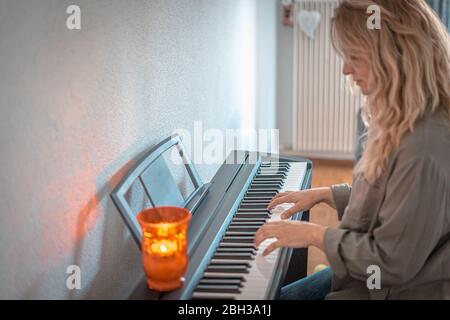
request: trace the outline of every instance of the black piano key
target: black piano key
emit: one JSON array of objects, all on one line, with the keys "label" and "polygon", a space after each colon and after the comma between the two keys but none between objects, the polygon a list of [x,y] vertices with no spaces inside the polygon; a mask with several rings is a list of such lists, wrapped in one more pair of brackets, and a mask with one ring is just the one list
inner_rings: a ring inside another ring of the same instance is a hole
[{"label": "black piano key", "polygon": [[[244,253],[248,252],[252,252],[257,249],[253,247],[253,244],[249,243],[221,243],[219,247],[216,250],[216,252],[240,252]],[[240,245],[246,245],[244,246],[233,246],[237,244]]]},{"label": "black piano key", "polygon": [[288,162],[276,162],[273,161],[269,162],[265,162],[261,163],[260,167],[266,167],[283,166],[290,167],[290,163]]},{"label": "black piano key", "polygon": [[271,167],[260,167],[257,173],[258,174],[266,172],[280,172],[285,173],[289,172],[290,168],[285,166],[275,166]]},{"label": "black piano key", "polygon": [[257,209],[262,210],[267,209],[267,204],[265,203],[259,203],[249,204],[247,203],[243,204],[241,202],[241,204],[238,210],[245,209]]},{"label": "black piano key", "polygon": [[250,218],[264,220],[262,219],[266,220],[272,216],[272,215],[273,214],[262,211],[260,212],[248,211],[237,212],[234,218],[235,219]]},{"label": "black piano key", "polygon": [[230,224],[230,226],[259,226],[260,224],[265,222],[265,219],[263,218],[244,218],[246,219],[241,218],[237,218],[235,217]]},{"label": "black piano key", "polygon": [[219,279],[234,281],[245,282],[246,280],[245,276],[239,275],[228,274],[228,273],[223,274],[209,273],[205,272],[201,280],[207,279],[216,280],[221,280]]},{"label": "black piano key", "polygon": [[221,252],[225,253],[225,252],[250,253],[257,249],[253,247],[252,244],[246,244],[249,246],[243,247],[237,247],[227,246],[225,245],[233,244],[237,244],[235,243],[221,243],[225,246],[217,247],[216,252]]},{"label": "black piano key", "polygon": [[290,168],[286,167],[282,166],[284,167],[260,167],[258,171],[258,173],[265,172],[274,172],[276,173],[281,172],[286,173],[284,172],[289,172]]},{"label": "black piano key", "polygon": [[281,168],[282,169],[290,169],[290,164],[285,164],[279,165],[273,164],[271,165],[261,165],[259,168],[259,170],[272,170]]},{"label": "black piano key", "polygon": [[242,227],[253,227],[251,226],[259,227],[266,222],[266,219],[254,219],[248,220],[251,218],[246,218],[246,220],[243,220],[238,218],[234,218],[233,220],[234,221],[230,223],[230,226],[237,227],[241,226]]},{"label": "black piano key", "polygon": [[243,206],[248,206],[263,205],[267,204],[268,201],[264,201],[258,200],[257,201],[253,200],[254,201],[250,200],[243,200],[240,205]]},{"label": "black piano key", "polygon": [[248,267],[244,266],[234,265],[209,265],[207,268],[206,272],[211,273],[217,272],[218,273],[249,273]]},{"label": "black piano key", "polygon": [[232,250],[226,251],[222,250],[215,253],[214,259],[228,260],[243,261],[249,261],[249,262],[255,259],[257,252],[258,251],[240,251]]},{"label": "black piano key", "polygon": [[272,168],[260,168],[256,175],[257,176],[261,175],[262,174],[283,174],[287,176],[289,173],[290,169],[286,167],[274,167]]},{"label": "black piano key", "polygon": [[263,184],[252,184],[249,189],[249,191],[256,191],[261,190],[265,191],[272,190],[272,192],[276,192],[278,193],[280,189],[283,189],[280,186],[272,184],[273,185]]},{"label": "black piano key", "polygon": [[196,289],[195,292],[203,293],[207,292],[214,293],[234,293],[236,294],[241,292],[240,287],[239,285],[231,285],[211,284],[199,284]]},{"label": "black piano key", "polygon": [[244,242],[244,244],[247,240],[252,241],[255,235],[253,234],[243,235],[245,234],[227,234],[222,238],[222,242],[224,243],[229,242]]},{"label": "black piano key", "polygon": [[283,188],[283,186],[278,184],[253,184],[250,186],[251,190],[267,189],[269,188],[278,192]]},{"label": "black piano key", "polygon": [[249,212],[247,213],[243,212],[241,213],[237,213],[235,217],[237,218],[235,219],[248,218],[253,218],[264,219],[268,219],[270,216],[270,214],[264,213],[257,213]]},{"label": "black piano key", "polygon": [[[232,252],[230,251],[237,252],[243,252],[241,253],[248,252],[254,252],[252,251],[257,249],[255,248],[254,248],[252,243],[221,243],[219,247],[216,250],[216,252]],[[238,244],[242,246],[232,246],[235,245]]]},{"label": "black piano key", "polygon": [[205,272],[201,280],[209,280],[213,281],[215,280],[234,281],[239,282],[241,283],[246,282],[246,278],[242,275],[223,274],[217,273],[209,273]]},{"label": "black piano key", "polygon": [[[282,182],[286,180],[286,176],[282,173],[275,174],[271,173],[266,173],[268,174],[261,174],[255,177],[252,181],[253,182],[271,181],[274,182]],[[278,178],[271,178],[271,176],[275,176],[273,175],[281,176]]]},{"label": "black piano key", "polygon": [[243,226],[231,225],[228,227],[228,231],[231,232],[251,232],[256,233],[256,231],[262,226],[260,225],[251,225]]},{"label": "black piano key", "polygon": [[242,208],[257,207],[259,210],[262,206],[262,208],[267,209],[267,207],[270,202],[266,201],[268,202],[246,202],[241,203],[240,209],[242,206]]},{"label": "black piano key", "polygon": [[242,208],[239,208],[237,212],[237,214],[246,214],[244,213],[251,214],[260,214],[271,215],[271,213],[269,209],[268,211],[266,206],[265,208],[261,209]]},{"label": "black piano key", "polygon": [[266,223],[267,219],[268,218],[242,218],[238,217],[237,219],[236,216],[233,220],[233,222],[239,223],[244,222],[250,222],[263,224]]},{"label": "black piano key", "polygon": [[239,208],[237,212],[238,213],[252,213],[259,214],[263,213],[267,214],[271,214],[271,211],[267,209],[267,207],[262,208],[264,209],[260,209],[244,208]]},{"label": "black piano key", "polygon": [[266,179],[279,180],[283,180],[286,178],[287,174],[283,173],[276,174],[266,173],[260,173],[254,178],[257,179]]},{"label": "black piano key", "polygon": [[263,183],[256,182],[252,182],[251,186],[249,187],[254,189],[257,188],[267,188],[267,187],[271,188],[275,188],[278,190],[283,188],[283,184],[281,183],[277,183],[269,182],[271,183],[261,182]]},{"label": "black piano key", "polygon": [[279,188],[256,188],[250,187],[248,191],[248,194],[252,195],[256,194],[260,195],[258,194],[264,193],[269,194],[273,194],[274,196],[279,192]]},{"label": "black piano key", "polygon": [[277,184],[284,185],[284,180],[265,179],[262,178],[260,179],[255,179],[252,181],[252,185],[255,184],[268,184],[275,183]]},{"label": "black piano key", "polygon": [[233,245],[238,244],[243,245],[241,244],[249,245],[246,247],[238,247],[226,246],[217,248],[216,252],[219,253],[239,253],[256,254],[257,252],[257,248],[253,247],[253,243],[223,243],[223,245]]},{"label": "black piano key", "polygon": [[290,168],[284,166],[280,167],[278,166],[276,167],[261,167],[258,169],[258,173],[263,172],[289,172]]},{"label": "black piano key", "polygon": [[281,186],[277,184],[251,184],[250,189],[251,190],[260,190],[258,189],[273,190],[277,191],[282,188],[281,187]]},{"label": "black piano key", "polygon": [[268,203],[270,203],[272,201],[273,197],[272,196],[270,197],[265,198],[267,199],[262,199],[262,198],[257,196],[249,195],[250,196],[246,196],[245,199],[247,201],[262,201],[262,200]]},{"label": "black piano key", "polygon": [[262,200],[260,198],[256,198],[248,197],[250,198],[245,198],[246,203],[265,203],[269,204],[273,198],[273,197]]},{"label": "black piano key", "polygon": [[[259,172],[254,178],[254,180],[269,180],[269,178],[265,177],[268,175],[281,175],[284,177],[280,179],[275,179],[277,181],[285,181],[289,174],[289,173],[287,170],[286,172],[280,171],[262,171],[264,172]],[[274,179],[270,179],[272,180],[274,180]]]},{"label": "black piano key", "polygon": [[257,252],[257,250],[251,249],[234,248],[234,249],[229,248],[227,249],[218,249],[215,254],[218,254],[226,256],[226,255],[230,255],[232,256],[237,254],[241,255],[240,254],[253,257]]},{"label": "black piano key", "polygon": [[213,259],[221,259],[240,260],[252,260],[254,259],[254,255],[251,253],[243,252],[245,253],[239,252],[216,252],[214,256],[213,255]]},{"label": "black piano key", "polygon": [[277,189],[283,186],[282,185],[279,181],[272,181],[268,182],[252,182],[248,190],[253,189],[256,187],[261,188],[273,189],[275,188]]},{"label": "black piano key", "polygon": [[255,232],[265,223],[248,223],[244,224],[240,223],[239,223],[230,224],[230,225],[228,229],[230,231],[252,231],[256,230]]},{"label": "black piano key", "polygon": [[249,199],[265,197],[268,198],[272,198],[279,192],[277,191],[267,191],[257,190],[259,191],[253,190],[248,190],[245,196],[245,198]]},{"label": "black piano key", "polygon": [[[252,243],[228,243],[222,242],[224,243],[220,243],[220,245],[216,250],[216,252],[231,252],[229,251],[238,252],[251,252],[256,249],[253,245]],[[235,246],[238,245],[240,246]]]},{"label": "black piano key", "polygon": [[245,197],[272,197],[278,193],[278,189],[271,189],[257,190],[253,190],[250,186],[246,193]]},{"label": "black piano key", "polygon": [[222,240],[223,243],[253,243],[254,241],[254,237],[224,237]]},{"label": "black piano key", "polygon": [[232,230],[225,232],[225,236],[254,236],[255,234],[254,232],[248,231],[250,232],[242,231],[230,231]]},{"label": "black piano key", "polygon": [[243,210],[252,209],[257,211],[262,210],[267,210],[267,206],[269,205],[269,202],[264,203],[260,202],[256,202],[254,203],[244,203],[240,205],[238,210],[245,209]]},{"label": "black piano key", "polygon": [[252,266],[247,262],[239,260],[235,260],[225,259],[224,260],[218,259],[212,259],[209,265],[210,266],[216,265],[217,266],[239,266],[249,268]]},{"label": "black piano key", "polygon": [[264,179],[260,179],[252,181],[252,185],[258,185],[271,184],[275,184],[283,186],[284,184],[284,180],[265,179]]},{"label": "black piano key", "polygon": [[273,197],[271,194],[257,195],[251,193],[249,194],[247,193],[242,200],[244,202],[250,202],[248,203],[255,202],[269,202],[271,201]]},{"label": "black piano key", "polygon": [[[236,213],[236,214],[233,219],[233,222],[252,222],[250,221],[259,222],[265,222],[270,215],[271,214],[264,213],[264,217],[260,216],[249,215],[245,212],[241,213]],[[238,216],[238,214],[244,214],[244,215],[244,216]],[[246,217],[245,214],[247,214]]]},{"label": "black piano key", "polygon": [[241,279],[235,278],[228,278],[230,279],[222,278],[215,278],[203,277],[199,282],[200,285],[226,285],[236,285],[241,287],[243,282]]},{"label": "black piano key", "polygon": [[266,198],[260,197],[248,197],[250,198],[244,197],[243,201],[241,202],[246,204],[249,203],[270,203],[270,202],[272,199],[272,197],[264,197]]}]

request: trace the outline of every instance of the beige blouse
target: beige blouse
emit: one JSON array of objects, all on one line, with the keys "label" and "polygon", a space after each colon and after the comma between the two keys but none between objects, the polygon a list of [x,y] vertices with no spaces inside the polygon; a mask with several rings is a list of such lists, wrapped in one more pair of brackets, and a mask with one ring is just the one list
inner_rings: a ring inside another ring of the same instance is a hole
[{"label": "beige blouse", "polygon": [[[444,116],[436,113],[427,117],[420,122],[414,131],[406,136],[388,161],[387,169],[375,183],[371,184],[362,176],[354,176],[353,188],[347,185],[337,185],[331,187],[341,221],[339,228],[328,228],[325,234],[324,247],[333,272],[332,291],[326,298],[331,299],[450,299],[450,120]],[[368,266],[379,266],[380,289],[369,289],[366,282],[374,283],[373,278],[368,278],[375,273]]]}]

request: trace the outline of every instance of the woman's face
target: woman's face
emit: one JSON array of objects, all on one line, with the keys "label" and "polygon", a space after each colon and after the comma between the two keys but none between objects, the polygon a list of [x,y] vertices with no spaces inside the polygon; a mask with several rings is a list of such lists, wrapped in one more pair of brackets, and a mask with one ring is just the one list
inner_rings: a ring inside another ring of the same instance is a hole
[{"label": "woman's face", "polygon": [[363,95],[368,95],[370,94],[373,86],[369,83],[370,75],[369,65],[367,61],[361,58],[352,57],[349,61],[344,61],[343,74],[347,76],[352,76],[353,79],[360,88]]}]

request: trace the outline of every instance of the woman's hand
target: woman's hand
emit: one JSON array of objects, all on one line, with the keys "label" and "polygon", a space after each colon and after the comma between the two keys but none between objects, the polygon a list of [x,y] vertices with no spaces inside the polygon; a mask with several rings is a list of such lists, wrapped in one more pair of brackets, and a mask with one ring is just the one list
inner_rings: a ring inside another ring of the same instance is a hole
[{"label": "woman's hand", "polygon": [[267,223],[260,228],[256,233],[254,243],[257,248],[264,240],[271,238],[276,238],[276,240],[267,247],[263,253],[264,257],[276,249],[280,247],[303,248],[308,247],[311,245],[323,250],[323,241],[326,228],[322,226],[305,222],[297,221],[276,221]]},{"label": "woman's hand", "polygon": [[332,195],[331,188],[327,187],[321,188],[315,188],[306,190],[298,191],[289,191],[277,194],[268,205],[268,210],[272,209],[276,206],[283,203],[294,203],[293,207],[285,211],[281,216],[282,219],[287,219],[296,213],[302,211],[306,211],[310,209],[314,206],[319,203],[324,202],[331,206],[331,207],[335,207],[334,200]]}]

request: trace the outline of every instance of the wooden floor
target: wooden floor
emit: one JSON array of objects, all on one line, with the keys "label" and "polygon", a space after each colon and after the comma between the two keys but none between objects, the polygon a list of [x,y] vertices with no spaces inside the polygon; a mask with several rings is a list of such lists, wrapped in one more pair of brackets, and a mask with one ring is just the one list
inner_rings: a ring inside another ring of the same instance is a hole
[{"label": "wooden floor", "polygon": [[[353,163],[349,161],[316,160],[313,160],[313,168],[312,187],[328,186],[333,184],[342,183],[347,183],[351,184],[352,178]],[[321,204],[314,207],[311,211],[310,221],[317,224],[334,227],[338,224],[337,214],[335,210],[324,204]],[[308,254],[308,274],[311,274],[316,266],[320,264],[324,264],[328,265],[328,262],[323,252],[316,248],[310,246]]]}]

